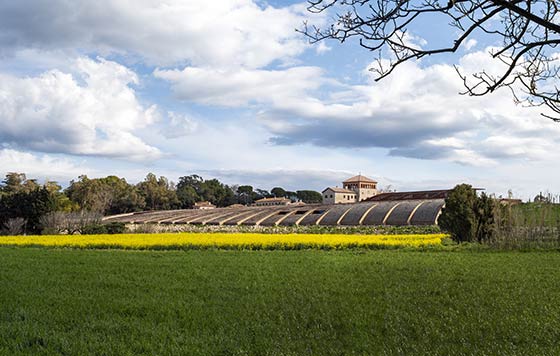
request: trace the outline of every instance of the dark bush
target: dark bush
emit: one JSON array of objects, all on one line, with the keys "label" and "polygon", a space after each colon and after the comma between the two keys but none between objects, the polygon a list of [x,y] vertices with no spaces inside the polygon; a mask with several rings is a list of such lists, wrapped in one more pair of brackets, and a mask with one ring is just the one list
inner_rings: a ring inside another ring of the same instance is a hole
[{"label": "dark bush", "polygon": [[445,201],[445,206],[438,221],[441,228],[451,234],[452,239],[458,242],[485,242],[491,238],[494,230],[494,214],[495,204],[492,198],[483,193],[478,198],[475,190],[469,184],[462,184],[456,186],[449,194]]},{"label": "dark bush", "polygon": [[477,242],[486,242],[490,240],[494,235],[496,226],[495,221],[495,214],[497,205],[495,200],[487,195],[483,192],[477,199],[475,203],[474,210],[475,215],[477,224],[476,236]]},{"label": "dark bush", "polygon": [[445,201],[445,205],[439,218],[438,222],[441,228],[451,234],[452,238],[456,241],[460,242],[473,241],[475,236],[476,229],[475,224],[474,205],[477,199],[475,190],[469,184],[462,184],[456,186],[449,194]]},{"label": "dark bush", "polygon": [[126,226],[124,223],[116,222],[112,222],[108,224],[93,224],[85,226],[82,230],[82,234],[90,235],[91,234],[118,234],[126,232]]},{"label": "dark bush", "polygon": [[118,222],[112,222],[105,225],[104,225],[108,234],[120,234],[126,232],[126,226],[124,223]]},{"label": "dark bush", "polygon": [[88,225],[83,228],[81,232],[81,233],[85,235],[100,234],[105,234],[107,233],[107,229],[105,225],[96,224],[94,225]]}]

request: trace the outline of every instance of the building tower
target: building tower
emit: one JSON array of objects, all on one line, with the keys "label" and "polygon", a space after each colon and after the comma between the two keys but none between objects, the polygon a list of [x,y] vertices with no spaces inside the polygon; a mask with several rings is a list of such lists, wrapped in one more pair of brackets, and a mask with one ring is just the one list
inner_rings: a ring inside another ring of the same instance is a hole
[{"label": "building tower", "polygon": [[343,188],[354,191],[356,194],[356,201],[359,202],[378,194],[377,186],[377,182],[371,179],[360,174],[348,179],[343,182]]}]

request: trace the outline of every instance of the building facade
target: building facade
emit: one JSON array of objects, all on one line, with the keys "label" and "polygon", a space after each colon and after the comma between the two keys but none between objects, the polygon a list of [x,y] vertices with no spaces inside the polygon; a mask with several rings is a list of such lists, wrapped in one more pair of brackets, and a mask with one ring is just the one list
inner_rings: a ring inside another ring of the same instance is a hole
[{"label": "building facade", "polygon": [[333,187],[326,188],[322,193],[323,197],[323,204],[330,204],[353,203],[363,201],[378,194],[377,181],[361,175],[358,175],[343,181],[343,188]]},{"label": "building facade", "polygon": [[254,202],[255,207],[256,206],[283,206],[291,204],[291,200],[286,198],[280,197],[278,198],[266,198],[260,199]]},{"label": "building facade", "polygon": [[217,207],[213,204],[207,201],[202,201],[200,202],[196,202],[193,207],[193,209],[203,210],[214,209]]},{"label": "building facade", "polygon": [[357,198],[357,203],[378,194],[377,185],[377,181],[361,175],[357,175],[344,181],[343,184],[343,188],[356,192]]},{"label": "building facade", "polygon": [[332,204],[351,203],[355,203],[357,198],[356,192],[347,189],[335,187],[330,187],[325,189],[322,193],[323,197],[323,204]]}]

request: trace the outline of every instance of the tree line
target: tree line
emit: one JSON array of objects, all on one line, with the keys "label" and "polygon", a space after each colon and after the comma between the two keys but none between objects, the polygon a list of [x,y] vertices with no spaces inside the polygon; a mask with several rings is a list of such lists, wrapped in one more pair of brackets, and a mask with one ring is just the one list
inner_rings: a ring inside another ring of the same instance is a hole
[{"label": "tree line", "polygon": [[24,173],[7,173],[0,185],[0,230],[19,229],[26,233],[40,233],[44,224],[44,217],[53,212],[75,213],[80,212],[89,212],[106,215],[152,210],[189,209],[198,201],[208,201],[220,208],[236,204],[248,205],[261,198],[284,197],[294,201],[302,201],[306,203],[320,203],[323,199],[319,192],[308,190],[289,191],[277,186],[269,191],[246,185],[227,185],[216,179],[204,179],[198,175],[182,176],[176,183],[163,176],[158,177],[152,173],[147,174],[144,180],[136,184],[127,183],[126,179],[112,175],[102,178],[89,178],[85,175],[79,176],[77,180],[72,180],[66,190],[56,182],[48,181],[41,185],[36,179],[28,179]]},{"label": "tree line", "polygon": [[551,247],[558,248],[560,244],[560,206],[557,202],[557,198],[549,194],[546,196],[540,193],[531,201],[523,203],[514,199],[504,199],[482,193],[478,194],[472,186],[467,184],[460,184],[450,191],[445,201],[445,205],[438,220],[439,227],[450,234],[451,238],[457,242],[472,242],[489,244],[500,247]]}]

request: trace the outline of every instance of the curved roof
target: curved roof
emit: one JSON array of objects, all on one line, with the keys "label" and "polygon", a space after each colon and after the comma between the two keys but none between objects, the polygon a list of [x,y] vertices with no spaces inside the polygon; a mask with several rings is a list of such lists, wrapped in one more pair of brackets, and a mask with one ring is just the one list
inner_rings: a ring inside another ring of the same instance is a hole
[{"label": "curved roof", "polygon": [[444,203],[444,199],[432,199],[430,200],[408,200],[376,201],[344,204],[324,205],[319,204],[298,206],[297,205],[256,207],[240,207],[236,209],[222,208],[207,210],[190,209],[185,210],[158,211],[133,213],[106,217],[103,221],[110,222],[116,221],[125,223],[142,224],[148,223],[161,224],[243,225],[266,225],[270,226],[281,225],[328,225],[332,226],[341,225],[349,226],[370,225],[435,225]]},{"label": "curved roof", "polygon": [[445,199],[448,195],[451,190],[431,190],[427,191],[419,191],[397,192],[381,193],[373,196],[366,199],[366,201],[384,201],[407,200],[418,200],[441,199]]}]

